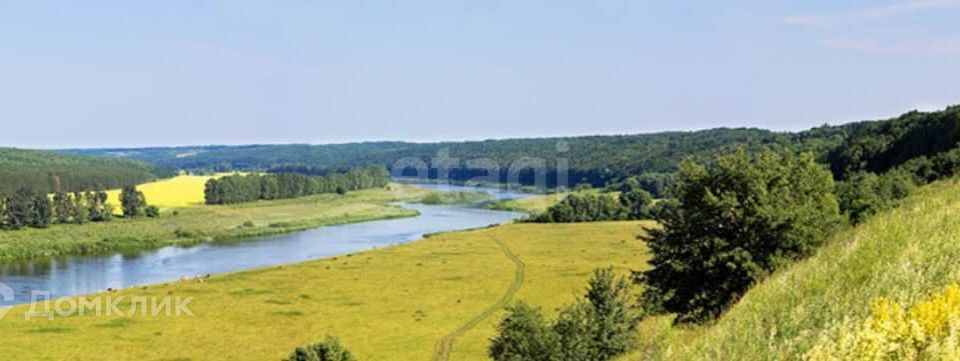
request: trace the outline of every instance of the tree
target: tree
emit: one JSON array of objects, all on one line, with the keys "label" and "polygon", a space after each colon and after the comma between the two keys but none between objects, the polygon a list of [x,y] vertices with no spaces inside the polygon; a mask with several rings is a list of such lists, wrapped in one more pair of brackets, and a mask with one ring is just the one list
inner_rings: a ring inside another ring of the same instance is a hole
[{"label": "tree", "polygon": [[682,164],[677,179],[676,192],[681,206],[669,208],[658,217],[663,229],[651,229],[646,240],[653,256],[650,262],[651,268],[643,273],[639,280],[645,283],[643,302],[651,313],[662,311],[677,313],[676,322],[697,322],[714,318],[728,305],[738,299],[750,286],[786,262],[807,256],[842,223],[837,201],[832,193],[834,184],[830,172],[814,162],[813,155],[768,151],[750,157],[743,149],[720,157],[708,164],[686,161]]},{"label": "tree", "polygon": [[132,186],[124,186],[121,191],[120,196],[121,207],[124,217],[128,217],[131,218],[140,216],[143,214],[146,203],[146,199],[142,192],[138,191],[136,187],[131,185]]},{"label": "tree", "polygon": [[44,193],[35,193],[32,200],[30,207],[33,214],[31,218],[30,226],[37,228],[45,228],[49,226],[53,219],[53,212],[49,198]]},{"label": "tree", "polygon": [[81,224],[86,223],[89,219],[89,210],[86,199],[83,192],[75,192],[73,196],[71,208],[71,212],[70,217],[73,223],[77,224]]},{"label": "tree", "polygon": [[113,206],[107,203],[108,196],[106,192],[100,191],[94,192],[87,192],[84,198],[86,198],[88,219],[92,222],[103,222],[111,220],[113,212]]},{"label": "tree", "polygon": [[8,199],[4,193],[0,192],[0,229],[8,229],[9,227],[8,222],[9,218]]},{"label": "tree", "polygon": [[635,330],[638,318],[631,306],[630,283],[624,278],[616,278],[611,268],[595,270],[592,278],[590,279],[585,297],[588,305],[587,312],[588,319],[592,325],[593,344],[596,348],[596,354],[603,360],[611,359],[630,350],[636,342],[636,335]]},{"label": "tree", "polygon": [[54,208],[54,215],[57,222],[63,224],[68,223],[70,219],[72,211],[73,203],[68,194],[64,192],[56,192],[53,198]]},{"label": "tree", "polygon": [[631,220],[648,219],[651,215],[651,206],[653,202],[653,199],[650,193],[642,189],[637,186],[619,194],[619,201],[622,207],[625,209],[626,217]]},{"label": "tree", "polygon": [[522,302],[507,308],[507,314],[498,325],[498,335],[493,339],[487,354],[495,361],[559,361],[559,338],[545,322],[539,308],[532,307]]},{"label": "tree", "polygon": [[7,224],[8,228],[16,230],[34,224],[34,215],[33,204],[36,194],[32,189],[25,187],[20,187],[7,201],[7,212],[8,217]]},{"label": "tree", "polygon": [[581,302],[563,308],[553,326],[553,330],[559,338],[560,347],[558,352],[560,361],[602,360],[598,352],[599,348],[596,341],[597,328],[590,316],[589,306]]},{"label": "tree", "polygon": [[356,361],[354,357],[347,349],[342,346],[336,337],[327,336],[325,340],[322,342],[304,347],[298,347],[287,359],[287,361]]}]

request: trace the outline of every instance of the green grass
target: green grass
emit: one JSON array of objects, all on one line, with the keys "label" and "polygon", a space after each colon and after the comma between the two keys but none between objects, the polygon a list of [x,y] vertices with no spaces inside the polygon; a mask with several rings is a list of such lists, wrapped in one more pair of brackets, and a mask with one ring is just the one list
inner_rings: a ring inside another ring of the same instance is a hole
[{"label": "green grass", "polygon": [[635,237],[647,223],[635,222],[571,224],[514,224],[470,231],[438,234],[420,241],[347,256],[217,276],[198,282],[185,282],[132,288],[108,294],[112,296],[192,296],[192,317],[139,316],[113,317],[79,316],[25,321],[22,315],[29,306],[16,306],[0,323],[0,353],[7,359],[53,360],[74,359],[147,360],[179,359],[208,360],[279,360],[298,346],[320,341],[327,335],[335,335],[362,360],[431,360],[441,348],[449,352],[449,360],[485,360],[486,347],[502,311],[501,305],[520,299],[542,306],[549,315],[581,293],[593,269],[613,265],[621,275],[645,263],[645,247]]},{"label": "green grass", "polygon": [[116,219],[109,222],[98,223],[54,225],[45,229],[26,229],[14,231],[0,231],[0,261],[7,261],[64,255],[80,255],[146,249],[172,245],[188,245],[297,231],[327,225],[410,216],[417,213],[389,203],[398,200],[420,198],[429,193],[425,189],[404,185],[392,184],[389,189],[377,189],[351,192],[345,195],[325,194],[292,199],[253,202],[235,205],[196,205],[165,210],[160,218]]},{"label": "green grass", "polygon": [[797,359],[815,343],[822,332],[847,318],[855,322],[866,317],[874,300],[885,296],[900,304],[913,304],[917,299],[960,279],[960,186],[955,179],[923,187],[895,210],[875,217],[862,225],[839,234],[813,257],[785,269],[756,286],[714,324],[690,328],[673,328],[666,316],[648,320],[641,327],[642,348],[624,360],[650,359],[693,360],[711,359],[766,360]]},{"label": "green grass", "polygon": [[531,214],[537,214],[542,213],[557,202],[566,196],[567,193],[550,193],[552,194],[535,195],[517,199],[504,200],[492,203],[487,206],[488,208],[498,210],[524,212]]},{"label": "green grass", "polygon": [[434,192],[425,196],[417,202],[430,205],[474,204],[478,204],[491,201],[493,197],[490,193],[479,191],[456,191],[452,192]]}]

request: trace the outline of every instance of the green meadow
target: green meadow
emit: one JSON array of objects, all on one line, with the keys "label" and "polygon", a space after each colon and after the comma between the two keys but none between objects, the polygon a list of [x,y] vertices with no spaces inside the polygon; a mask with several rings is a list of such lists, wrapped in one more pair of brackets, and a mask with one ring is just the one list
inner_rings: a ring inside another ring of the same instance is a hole
[{"label": "green meadow", "polygon": [[96,357],[113,360],[195,360],[282,359],[294,348],[335,334],[362,360],[485,360],[488,341],[505,305],[518,299],[542,306],[549,315],[579,296],[593,268],[613,266],[621,275],[645,264],[646,250],[636,238],[650,222],[603,222],[574,224],[513,224],[476,230],[439,234],[417,242],[334,258],[214,276],[207,279],[132,288],[93,296],[194,297],[189,305],[194,317],[148,316],[99,317],[90,315],[25,320],[23,314],[30,306],[16,306],[0,323],[0,334],[4,335],[0,353],[9,359],[56,360]]}]

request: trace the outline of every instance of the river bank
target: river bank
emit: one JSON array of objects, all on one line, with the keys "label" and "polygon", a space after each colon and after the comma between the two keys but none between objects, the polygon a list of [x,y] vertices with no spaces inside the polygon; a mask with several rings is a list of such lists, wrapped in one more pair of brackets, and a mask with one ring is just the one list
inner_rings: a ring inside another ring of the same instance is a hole
[{"label": "river bank", "polygon": [[604,222],[574,224],[511,224],[469,231],[442,233],[422,240],[350,255],[213,276],[202,280],[153,285],[88,296],[93,297],[193,297],[190,306],[193,316],[96,315],[91,312],[66,317],[23,319],[29,305],[15,306],[0,323],[6,342],[0,343],[0,353],[14,359],[24,358],[43,360],[103,358],[117,360],[165,359],[224,360],[253,359],[282,359],[296,346],[322,340],[325,335],[337,335],[361,360],[424,360],[433,358],[439,344],[445,344],[451,360],[486,360],[486,347],[501,313],[500,302],[522,300],[542,306],[550,317],[560,305],[574,301],[594,268],[613,266],[621,275],[643,266],[646,255],[644,244],[633,239],[649,222]]},{"label": "river bank", "polygon": [[168,246],[185,246],[294,232],[323,226],[386,219],[416,216],[417,212],[393,203],[421,198],[432,191],[411,185],[391,184],[389,188],[357,191],[343,195],[325,194],[285,200],[263,201],[232,205],[196,205],[165,209],[160,218],[115,219],[109,222],[98,223],[53,225],[44,229],[27,229],[12,231],[0,231],[0,263],[14,263],[20,261],[74,255],[94,255],[155,249]]}]

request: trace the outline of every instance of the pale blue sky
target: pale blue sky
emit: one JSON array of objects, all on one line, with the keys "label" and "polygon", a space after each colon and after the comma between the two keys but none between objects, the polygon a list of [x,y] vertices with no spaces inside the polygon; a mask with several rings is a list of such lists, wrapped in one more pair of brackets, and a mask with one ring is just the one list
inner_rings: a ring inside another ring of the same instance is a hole
[{"label": "pale blue sky", "polygon": [[960,100],[960,0],[802,1],[531,1],[517,0],[495,1],[154,1],[152,6],[140,1],[0,1],[0,146],[65,147],[268,143],[323,143],[365,140],[444,140],[539,136],[626,133],[745,126],[795,130],[822,124],[896,115],[910,109],[937,109]]}]

